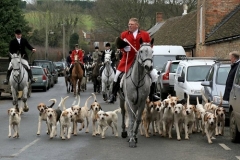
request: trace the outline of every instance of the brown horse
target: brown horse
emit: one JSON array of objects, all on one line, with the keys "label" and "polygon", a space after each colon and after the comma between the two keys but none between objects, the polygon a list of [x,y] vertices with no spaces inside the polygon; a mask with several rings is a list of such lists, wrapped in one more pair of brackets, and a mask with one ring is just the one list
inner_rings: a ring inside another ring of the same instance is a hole
[{"label": "brown horse", "polygon": [[100,93],[101,87],[101,81],[102,80],[98,79],[99,74],[99,70],[102,65],[101,55],[100,57],[99,55],[97,62],[93,64],[93,67],[92,80],[94,88],[94,93],[98,92],[99,93]]},{"label": "brown horse", "polygon": [[72,71],[72,75],[71,75],[73,87],[74,96],[76,96],[76,93],[77,91],[80,96],[80,89],[81,83],[83,76],[83,70],[80,63],[78,55],[76,55],[78,54],[74,55],[74,65]]}]

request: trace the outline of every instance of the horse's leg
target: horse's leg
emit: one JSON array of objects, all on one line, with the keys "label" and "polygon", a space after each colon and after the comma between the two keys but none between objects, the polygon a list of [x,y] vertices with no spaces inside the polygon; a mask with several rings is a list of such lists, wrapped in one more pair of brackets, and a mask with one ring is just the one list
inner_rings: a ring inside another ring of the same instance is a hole
[{"label": "horse's leg", "polygon": [[125,107],[125,101],[120,99],[120,103],[122,118],[122,138],[126,138],[127,136],[127,134],[125,122],[125,116],[126,112]]},{"label": "horse's leg", "polygon": [[136,140],[134,136],[135,135],[133,129],[135,121],[136,116],[135,118],[136,113],[134,109],[135,108],[129,109],[134,106],[131,104],[131,101],[130,103],[129,101],[130,105],[128,108],[128,110],[130,118],[130,126],[129,131],[130,129],[129,138],[129,147],[136,147]]},{"label": "horse's leg", "polygon": [[12,103],[15,107],[16,110],[21,114],[19,111],[18,102],[17,92],[16,91],[12,85],[11,87],[12,96],[13,100]]},{"label": "horse's leg", "polygon": [[[138,111],[137,118],[136,127],[134,133],[134,137],[137,144],[137,139],[138,129],[141,122],[141,119],[142,115],[145,105],[144,101],[139,108],[138,106]],[[148,126],[149,128],[149,123]],[[148,133],[144,133],[147,134],[148,134]],[[148,130],[146,131],[148,132]],[[136,114],[136,111],[135,112]]]},{"label": "horse's leg", "polygon": [[79,96],[80,94],[81,83],[83,79],[81,77],[78,81],[78,92]]},{"label": "horse's leg", "polygon": [[102,88],[103,100],[106,101],[107,99],[106,88],[106,86],[103,79],[102,82]]},{"label": "horse's leg", "polygon": [[73,88],[74,96],[76,96],[76,81],[73,77]]},{"label": "horse's leg", "polygon": [[27,105],[27,98],[28,88],[28,84],[25,88],[24,86],[23,93],[22,100],[24,104],[23,110],[24,112],[28,112],[29,109]]}]

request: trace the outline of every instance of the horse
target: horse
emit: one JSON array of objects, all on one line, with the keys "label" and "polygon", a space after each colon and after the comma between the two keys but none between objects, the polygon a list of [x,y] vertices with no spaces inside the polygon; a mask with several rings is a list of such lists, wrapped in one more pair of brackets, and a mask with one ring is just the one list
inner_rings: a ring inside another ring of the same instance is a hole
[{"label": "horse", "polygon": [[[13,102],[12,102],[16,109],[21,113],[22,113],[22,109],[25,113],[26,112],[30,109],[29,108],[27,104],[28,90],[30,84],[29,84],[28,80],[29,78],[27,70],[25,69],[23,63],[22,65],[21,60],[22,58],[20,54],[15,53],[11,54],[10,52],[11,60],[11,62],[13,70],[12,70],[9,83],[10,83],[11,89],[12,94]],[[18,97],[19,91],[22,91],[22,95],[21,97],[23,104],[23,110],[22,108],[22,104],[19,108],[18,105]],[[20,111],[19,109],[20,107]]]},{"label": "horse", "polygon": [[71,78],[68,76],[67,72],[69,72],[69,67],[67,67],[69,66],[65,67],[64,72],[65,84],[67,89],[67,93],[70,93],[70,88],[72,93],[73,90],[73,87]]},{"label": "horse", "polygon": [[[115,75],[114,71],[111,65],[111,55],[109,54],[105,54],[105,60],[104,58],[105,67],[103,71],[102,72],[102,76],[101,74],[102,80],[102,88],[103,98],[105,102],[109,97],[111,95],[113,84],[114,79]],[[108,94],[107,92],[108,89]]]},{"label": "horse", "polygon": [[74,95],[75,97],[77,93],[78,94],[80,95],[80,87],[83,76],[83,70],[80,63],[82,63],[79,60],[79,58],[77,54],[75,54],[74,57],[74,65],[72,70],[72,74],[71,76],[73,88]]},{"label": "horse", "polygon": [[[137,53],[136,57],[131,67],[124,75],[121,80],[122,90],[125,97],[121,94],[121,90],[119,95],[121,111],[122,115],[122,138],[126,138],[127,137],[127,133],[125,123],[125,115],[126,111],[124,106],[125,102],[126,101],[130,124],[129,131],[129,147],[136,147],[139,124],[141,123],[141,119],[143,111],[145,107],[146,100],[150,92],[151,80],[150,72],[153,69],[152,56],[153,51],[151,47],[154,39],[152,39],[150,43],[146,43],[141,40],[143,39],[140,39],[140,48],[137,52]],[[135,122],[136,122],[135,130],[134,128]]]},{"label": "horse", "polygon": [[101,80],[98,79],[99,74],[99,70],[102,64],[101,56],[99,56],[96,63],[94,63],[92,68],[93,68],[92,76],[92,80],[94,88],[94,93],[98,92],[99,94],[100,92],[101,84]]},{"label": "horse", "polygon": [[87,62],[85,65],[86,74],[87,78],[87,82],[93,81],[92,80],[92,69],[93,71],[91,62]]}]

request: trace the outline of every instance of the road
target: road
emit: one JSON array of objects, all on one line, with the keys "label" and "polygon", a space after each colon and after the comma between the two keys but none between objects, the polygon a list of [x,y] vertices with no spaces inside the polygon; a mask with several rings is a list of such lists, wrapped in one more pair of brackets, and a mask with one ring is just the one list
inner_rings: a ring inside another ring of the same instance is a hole
[{"label": "road", "polygon": [[[198,133],[193,134],[190,136],[190,140],[185,140],[177,141],[175,130],[173,130],[173,139],[164,138],[159,136],[151,136],[149,139],[139,135],[138,140],[137,148],[129,148],[127,140],[120,137],[117,138],[112,135],[109,127],[106,133],[106,139],[102,139],[98,136],[96,137],[92,137],[91,130],[91,122],[90,125],[90,133],[86,133],[83,131],[79,131],[77,136],[72,136],[70,140],[62,140],[59,137],[59,125],[58,128],[58,136],[52,139],[46,133],[46,126],[44,121],[42,124],[41,135],[37,137],[38,114],[37,105],[41,102],[51,105],[48,99],[55,98],[59,101],[53,108],[57,107],[61,97],[70,96],[66,101],[66,106],[71,106],[75,99],[72,93],[68,94],[64,85],[64,81],[63,77],[59,77],[59,82],[52,88],[46,92],[33,91],[32,95],[28,100],[28,104],[30,108],[29,112],[23,113],[20,128],[20,136],[18,139],[8,138],[8,119],[7,110],[12,107],[12,103],[11,98],[5,98],[1,97],[0,102],[0,159],[3,160],[13,159],[22,160],[47,160],[51,159],[66,160],[66,159],[73,160],[81,159],[84,160],[127,160],[131,159],[135,160],[153,160],[157,159],[172,160],[235,160],[240,159],[240,151],[239,153],[240,144],[235,144],[230,142],[229,132],[227,126],[225,129],[225,136],[217,137],[213,140],[213,144],[207,144],[207,138]],[[118,107],[118,103],[112,104],[105,103],[102,99],[102,95],[98,94],[97,99],[104,111],[113,110]],[[81,93],[81,106],[83,106],[86,100],[94,90],[90,81],[87,85],[88,90]],[[118,129],[119,134],[121,137],[121,128],[120,124],[121,120],[121,116],[119,114]],[[89,102],[88,107],[93,102],[93,98]]]}]

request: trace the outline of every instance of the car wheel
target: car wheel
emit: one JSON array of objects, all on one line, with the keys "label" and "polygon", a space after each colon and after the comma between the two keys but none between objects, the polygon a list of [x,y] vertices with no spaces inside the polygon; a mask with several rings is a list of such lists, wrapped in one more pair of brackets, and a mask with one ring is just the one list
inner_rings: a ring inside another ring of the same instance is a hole
[{"label": "car wheel", "polygon": [[233,143],[240,142],[240,132],[238,132],[238,128],[237,127],[235,118],[234,113],[232,110],[230,113],[230,134],[231,140]]},{"label": "car wheel", "polygon": [[44,93],[45,92],[47,91],[47,87],[45,86],[43,89]]}]

